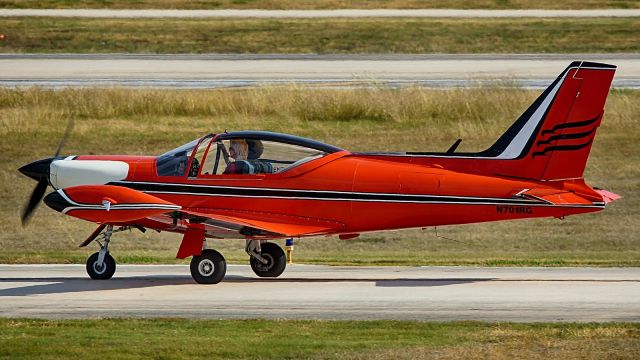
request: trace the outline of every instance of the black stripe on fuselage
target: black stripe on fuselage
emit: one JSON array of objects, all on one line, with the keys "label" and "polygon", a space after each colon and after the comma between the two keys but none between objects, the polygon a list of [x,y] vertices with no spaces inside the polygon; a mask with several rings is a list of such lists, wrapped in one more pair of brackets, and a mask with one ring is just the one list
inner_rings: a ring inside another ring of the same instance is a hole
[{"label": "black stripe on fuselage", "polygon": [[469,197],[432,195],[414,195],[379,193],[368,193],[312,190],[288,189],[254,188],[233,187],[186,184],[118,181],[108,184],[112,185],[121,186],[149,193],[156,193],[205,196],[223,196],[290,199],[313,200],[362,201],[395,202],[426,203],[488,205],[512,205],[519,206],[542,205],[549,206],[547,202],[531,199],[497,198]]}]

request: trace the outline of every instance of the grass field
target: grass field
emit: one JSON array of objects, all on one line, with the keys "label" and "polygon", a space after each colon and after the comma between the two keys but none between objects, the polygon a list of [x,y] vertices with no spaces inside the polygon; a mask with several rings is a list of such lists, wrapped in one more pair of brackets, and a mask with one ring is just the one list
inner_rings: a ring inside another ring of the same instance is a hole
[{"label": "grass field", "polygon": [[130,319],[74,320],[50,321],[46,320],[0,319],[0,358],[21,359],[34,358],[45,359],[92,358],[109,359],[130,358],[179,359],[207,358],[222,359],[421,359],[510,359],[515,358],[580,359],[636,359],[640,351],[640,324],[519,324],[501,323],[493,324],[472,322],[432,323],[393,321],[312,321],[220,320],[207,321],[164,319],[156,320]]},{"label": "grass field", "polygon": [[456,0],[324,0],[161,0],[78,0],[74,1],[66,0],[0,0],[0,8],[99,8],[122,9],[145,9],[149,8],[162,9],[345,9],[370,9],[379,8],[402,9],[436,8],[475,9],[591,9],[614,8],[640,8],[640,2],[636,0],[610,0],[606,1],[590,0],[569,0],[563,1],[541,0],[476,0],[472,1]]},{"label": "grass field", "polygon": [[[481,88],[468,90],[387,89],[325,90],[288,87],[233,90],[148,90],[114,89],[20,90],[0,89],[0,211],[0,262],[11,263],[34,262],[82,263],[93,249],[77,249],[76,245],[94,229],[92,224],[61,215],[43,206],[36,212],[30,227],[23,229],[19,222],[19,212],[35,183],[17,172],[18,167],[34,160],[51,156],[69,118],[75,119],[76,125],[63,154],[158,154],[209,132],[255,129],[285,132],[318,139],[353,151],[445,150],[458,137],[464,138],[459,151],[477,151],[489,146],[540,92],[518,89]],[[450,264],[511,265],[594,265],[599,266],[640,265],[640,237],[637,219],[640,211],[640,155],[637,150],[640,115],[640,91],[613,91],[609,97],[606,114],[593,148],[586,172],[588,182],[620,194],[625,198],[612,204],[603,212],[559,220],[545,219],[439,228],[437,238],[433,229],[367,234],[357,239],[342,241],[332,238],[302,239],[296,247],[295,258],[298,262],[336,264],[392,264],[407,265]],[[173,262],[180,237],[174,234],[133,233],[115,235],[112,250],[118,262],[139,263]],[[246,262],[242,242],[230,240],[211,243],[233,262]]]},{"label": "grass field", "polygon": [[52,18],[0,18],[0,31],[7,37],[0,42],[0,52],[11,53],[110,53],[114,52],[153,53],[321,53],[353,54],[364,53],[603,53],[640,51],[640,20],[635,18],[619,19],[606,18],[596,19],[472,19],[317,19],[313,20],[205,19],[84,19]]}]

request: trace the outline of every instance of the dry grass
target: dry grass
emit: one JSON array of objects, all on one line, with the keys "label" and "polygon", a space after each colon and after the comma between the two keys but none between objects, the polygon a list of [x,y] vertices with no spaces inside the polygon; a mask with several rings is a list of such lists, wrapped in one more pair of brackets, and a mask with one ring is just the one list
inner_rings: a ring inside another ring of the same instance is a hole
[{"label": "dry grass", "polygon": [[407,349],[389,349],[374,354],[368,353],[358,355],[353,359],[490,359],[503,360],[514,359],[531,359],[538,358],[567,360],[572,359],[634,359],[640,352],[638,345],[640,334],[638,330],[614,326],[610,327],[603,327],[588,325],[575,327],[570,325],[552,326],[528,326],[505,324],[497,324],[481,330],[474,334],[469,342],[462,345],[450,346],[435,348],[426,346]]},{"label": "dry grass", "polygon": [[[59,90],[0,90],[0,215],[5,219],[0,226],[0,262],[82,262],[88,250],[75,250],[75,245],[93,229],[91,224],[60,215],[43,206],[38,211],[30,227],[22,230],[18,218],[19,210],[35,183],[15,171],[20,165],[52,155],[69,117],[76,119],[76,127],[64,151],[68,154],[157,154],[209,132],[255,129],[290,133],[318,139],[355,151],[445,150],[457,137],[464,138],[460,151],[476,151],[488,146],[524,109],[539,92],[514,89],[481,88],[470,90],[383,89],[333,90],[270,87],[257,89],[188,91],[182,90],[75,89]],[[568,218],[562,222],[548,219],[439,228],[438,233],[456,241],[436,237],[432,229],[370,234],[348,241],[325,238],[302,240],[296,250],[296,260],[317,263],[388,264],[585,265],[640,265],[640,238],[637,220],[640,208],[640,156],[636,147],[640,117],[640,91],[614,91],[609,97],[606,116],[592,151],[586,174],[588,183],[606,188],[625,196],[604,212]],[[149,233],[115,236],[114,253],[119,262],[171,262],[177,246],[178,235]],[[232,261],[246,261],[241,242],[223,241],[215,245]]]},{"label": "dry grass", "polygon": [[24,18],[0,18],[0,31],[7,37],[0,42],[0,52],[21,53],[133,53],[316,53],[320,54],[457,53],[591,53],[640,52],[640,22],[637,18],[543,19],[422,19],[279,19],[101,19],[28,17]]},{"label": "dry grass", "polygon": [[594,0],[567,0],[563,1],[541,0],[476,0],[472,1],[458,0],[328,0],[115,0],[111,1],[97,0],[0,0],[0,7],[7,8],[80,8],[145,9],[149,8],[164,9],[342,9],[346,8],[359,9],[387,8],[392,9],[442,8],[471,9],[590,9],[615,8],[639,8],[640,4],[637,0],[610,0],[606,1]]}]

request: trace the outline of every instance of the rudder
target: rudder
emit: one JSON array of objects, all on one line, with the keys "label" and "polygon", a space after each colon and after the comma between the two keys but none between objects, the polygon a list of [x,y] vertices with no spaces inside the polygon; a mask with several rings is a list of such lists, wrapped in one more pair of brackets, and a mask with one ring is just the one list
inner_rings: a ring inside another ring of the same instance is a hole
[{"label": "rudder", "polygon": [[572,78],[581,81],[580,86],[564,122],[549,123],[545,122],[539,134],[531,151],[531,157],[549,157],[544,173],[541,178],[546,180],[559,179],[581,178],[598,128],[602,120],[606,100],[615,71],[615,66],[595,63],[583,63],[575,71]]}]

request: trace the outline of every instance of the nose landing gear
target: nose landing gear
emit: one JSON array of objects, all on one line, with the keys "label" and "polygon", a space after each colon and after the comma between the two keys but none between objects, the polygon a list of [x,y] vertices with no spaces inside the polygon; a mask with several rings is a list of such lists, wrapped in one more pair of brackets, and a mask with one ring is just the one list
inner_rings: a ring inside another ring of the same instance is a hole
[{"label": "nose landing gear", "polygon": [[86,265],[86,270],[88,274],[92,279],[97,280],[107,280],[111,278],[115,272],[116,268],[116,263],[113,257],[108,253],[104,255],[102,261],[100,261],[100,251],[91,255],[88,259]]},{"label": "nose landing gear", "polygon": [[112,225],[101,224],[91,235],[78,246],[80,247],[84,247],[95,241],[100,245],[100,250],[89,257],[86,264],[86,271],[91,278],[97,280],[106,280],[111,278],[114,274],[116,270],[116,263],[114,259],[109,253],[109,245],[111,237],[114,233],[120,232],[134,228],[144,232],[147,230],[139,226],[121,226],[114,230]]},{"label": "nose landing gear", "polygon": [[104,243],[100,243],[100,239],[97,238],[93,240],[100,244],[100,250],[89,257],[86,264],[86,271],[91,278],[95,280],[106,280],[111,278],[114,274],[116,270],[116,263],[113,257],[109,253],[108,247],[109,245],[110,239],[114,231],[112,225],[107,225],[105,231],[102,236]]}]

